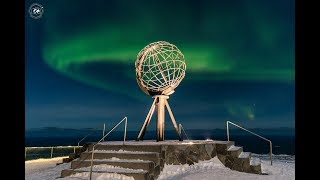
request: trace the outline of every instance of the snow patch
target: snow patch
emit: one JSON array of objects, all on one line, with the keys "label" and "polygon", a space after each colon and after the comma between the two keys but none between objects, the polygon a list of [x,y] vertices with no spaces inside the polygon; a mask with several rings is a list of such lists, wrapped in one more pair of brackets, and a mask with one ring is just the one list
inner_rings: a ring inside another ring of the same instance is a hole
[{"label": "snow patch", "polygon": [[[93,171],[104,171],[108,172],[125,173],[145,173],[148,171],[141,169],[134,169],[124,168],[117,166],[107,165],[103,164],[105,165],[94,165],[93,167]],[[83,171],[90,171],[90,167],[83,167],[76,170]]]},{"label": "snow patch", "polygon": [[[152,162],[152,161],[137,159],[121,159],[114,157],[107,159],[94,159],[94,161],[107,162],[138,162],[147,163]],[[89,160],[83,160],[86,161],[90,161],[91,163],[91,159]]]},{"label": "snow patch", "polygon": [[261,164],[261,163],[260,159],[255,157],[251,157],[250,160],[250,165],[257,166],[260,164]]},{"label": "snow patch", "polygon": [[232,145],[227,149],[230,151],[235,151],[241,148],[241,147],[236,146]]},{"label": "snow patch", "polygon": [[273,161],[272,167],[269,160],[262,160],[261,163],[263,173],[267,173],[269,175],[262,175],[246,173],[232,170],[226,167],[221,163],[217,157],[214,158],[207,161],[201,161],[193,165],[165,165],[163,170],[159,176],[158,180],[196,180],[194,179],[201,180],[261,180],[295,180],[295,161],[290,161],[284,162],[278,159],[284,158],[281,156],[276,156]]},{"label": "snow patch", "polygon": [[[154,154],[157,152],[152,152],[136,151],[128,151],[120,149],[121,150],[115,151],[117,150],[94,150],[94,153],[112,153],[127,154]],[[91,150],[90,152],[92,152]]]},{"label": "snow patch", "polygon": [[[206,143],[211,144],[216,142],[217,143],[225,144],[229,142],[225,141],[218,141],[214,140],[210,141],[202,140],[185,140],[181,141],[177,140],[171,140],[161,141],[157,142],[156,140],[149,140],[139,141],[131,140],[125,142],[125,145],[136,145],[140,146],[149,145],[153,145],[157,146],[162,145],[169,145],[186,144],[191,143],[196,144],[200,143],[201,144]],[[101,142],[97,144],[106,145],[123,145],[123,141],[104,141],[106,142]]]},{"label": "snow patch", "polygon": [[[134,178],[130,176],[122,175],[124,174],[110,173],[92,173],[92,179],[97,180],[134,180]],[[61,178],[61,180],[66,180],[66,179],[70,180],[79,179],[87,180],[89,177],[90,173],[88,172],[84,172],[80,173],[77,173],[70,176],[69,177]]]},{"label": "snow patch", "polygon": [[214,169],[219,169],[225,167],[217,157],[215,157],[211,159],[206,161],[198,161],[200,162],[193,165],[183,164],[185,165],[165,165],[163,170],[159,176],[158,178],[159,180],[168,179],[180,179],[196,172],[209,172]]},{"label": "snow patch", "polygon": [[249,152],[241,152],[239,156],[239,158],[249,158],[251,153]]}]

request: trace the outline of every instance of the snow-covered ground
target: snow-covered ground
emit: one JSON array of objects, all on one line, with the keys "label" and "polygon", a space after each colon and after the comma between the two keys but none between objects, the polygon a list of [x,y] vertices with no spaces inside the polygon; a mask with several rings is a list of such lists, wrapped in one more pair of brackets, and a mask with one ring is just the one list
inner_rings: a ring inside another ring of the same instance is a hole
[{"label": "snow-covered ground", "polygon": [[61,170],[66,169],[70,167],[70,163],[66,163],[56,166],[56,163],[61,163],[63,158],[66,158],[64,157],[56,157],[58,158],[46,159],[39,159],[35,160],[25,161],[25,180],[54,180],[61,175]]},{"label": "snow-covered ground", "polygon": [[269,175],[259,175],[240,172],[232,170],[226,167],[221,163],[217,157],[207,161],[202,161],[196,164],[190,166],[188,165],[165,165],[163,170],[158,179],[161,180],[174,180],[178,179],[191,180],[250,180],[295,180],[295,163],[294,156],[282,155],[274,155],[273,157],[274,159],[272,167],[267,155],[253,155],[261,159],[262,168],[262,172]]},{"label": "snow-covered ground", "polygon": [[[254,154],[255,157],[259,157],[261,160],[263,173],[267,173],[269,175],[259,175],[240,172],[231,170],[223,165],[216,157],[207,161],[202,161],[193,165],[166,165],[157,180],[177,180],[181,179],[188,180],[232,180],[236,179],[245,180],[295,180],[295,157],[287,155],[273,155],[273,165],[271,166],[267,155],[258,155]],[[70,163],[61,164],[56,166],[56,163],[62,162],[62,157],[59,158],[31,160],[25,162],[25,180],[52,180],[60,177],[61,169],[66,169],[70,167]],[[118,174],[97,174],[93,173],[93,179],[102,180],[115,180],[113,179],[126,180],[132,179],[134,178]],[[88,173],[80,173],[64,179],[88,179]]]}]

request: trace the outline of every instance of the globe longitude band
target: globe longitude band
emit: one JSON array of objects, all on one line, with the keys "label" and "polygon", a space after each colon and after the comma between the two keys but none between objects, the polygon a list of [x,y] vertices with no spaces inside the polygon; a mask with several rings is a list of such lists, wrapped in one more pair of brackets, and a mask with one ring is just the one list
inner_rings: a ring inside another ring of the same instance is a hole
[{"label": "globe longitude band", "polygon": [[149,95],[153,96],[154,100],[152,104],[148,114],[143,124],[136,141],[143,140],[146,130],[149,124],[154,111],[157,107],[157,141],[164,141],[164,131],[165,109],[166,106],[173,124],[178,135],[179,140],[182,140],[180,134],[178,130],[178,126],[175,120],[167,99],[169,99],[169,95],[173,93],[175,88],[180,84],[185,75],[186,67],[184,56],[180,50],[176,46],[165,41],[160,41],[149,44],[145,47],[138,53],[136,63],[135,61],[136,75],[136,79],[138,84],[142,91]]},{"label": "globe longitude band", "polygon": [[180,50],[174,45],[164,41],[160,41],[158,42],[152,43],[147,46],[141,50],[137,56],[137,60],[135,64],[136,68],[136,75],[137,81],[141,89],[146,93],[150,95],[156,95],[171,93],[166,91],[169,87],[172,90],[176,88],[184,77],[186,68],[184,57]]}]

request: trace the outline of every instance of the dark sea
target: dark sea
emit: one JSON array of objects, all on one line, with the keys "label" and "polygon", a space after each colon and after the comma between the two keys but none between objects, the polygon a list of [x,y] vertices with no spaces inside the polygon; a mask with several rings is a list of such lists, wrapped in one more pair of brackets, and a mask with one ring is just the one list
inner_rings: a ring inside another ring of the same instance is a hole
[{"label": "dark sea", "polygon": [[[81,146],[86,142],[98,142],[102,137],[102,130],[82,129],[45,128],[40,129],[26,130],[25,135],[25,147],[55,147],[53,148],[28,148],[26,152],[26,160],[41,158],[55,157],[68,155],[74,151],[73,147],[65,148],[59,148],[56,146],[77,146],[79,141],[88,134],[91,134],[80,143]],[[293,128],[280,128],[276,129],[249,129],[252,131],[272,141],[273,154],[280,155],[280,154],[295,155],[295,134]],[[230,140],[235,141],[235,145],[243,147],[244,151],[248,151],[257,154],[269,154],[269,143],[255,136],[243,131],[236,129],[230,129]],[[204,130],[186,130],[185,130],[190,140],[203,140],[207,139],[220,140],[227,140],[226,130],[222,129]],[[123,141],[123,131],[114,131],[104,140],[109,141]],[[177,139],[176,131],[170,130],[165,132],[165,140],[173,140]],[[135,140],[138,133],[137,131],[127,131],[127,135],[126,140]],[[144,140],[151,140],[156,138],[156,131],[147,131]],[[186,135],[182,137],[186,140]]]}]

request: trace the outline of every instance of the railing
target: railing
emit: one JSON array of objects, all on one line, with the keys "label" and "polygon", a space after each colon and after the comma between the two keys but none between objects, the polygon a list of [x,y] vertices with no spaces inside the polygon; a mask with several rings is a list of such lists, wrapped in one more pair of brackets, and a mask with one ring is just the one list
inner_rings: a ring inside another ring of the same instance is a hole
[{"label": "railing", "polygon": [[[76,152],[76,148],[79,148],[83,146],[49,146],[47,147],[25,147],[25,159],[27,159],[28,151],[32,150],[34,151],[38,149],[39,150],[43,149],[47,149],[50,150],[50,154],[49,152],[45,153],[32,153],[28,155],[31,156],[29,155],[33,156],[31,155],[37,156],[41,158],[49,157],[47,156],[50,155],[50,158],[53,158],[54,153],[54,149],[73,149],[74,154]],[[70,152],[64,152],[66,153],[61,152],[57,154],[60,154],[58,155],[70,154]],[[30,160],[33,158],[29,159]]]},{"label": "railing", "polygon": [[[77,146],[57,146],[39,147],[25,147],[25,159],[27,160],[35,159],[33,158],[27,158],[27,156],[35,156],[41,158],[49,158],[47,157],[53,158],[54,154],[54,149],[68,149],[73,148],[73,153],[76,153],[76,148],[79,149],[84,146],[80,146],[80,142],[81,142],[89,136],[94,133],[98,130],[100,130],[100,127],[98,127],[91,130],[93,131],[89,133],[80,140],[77,144]],[[36,151],[41,151],[41,153],[36,153],[26,154],[31,151],[29,150]],[[104,123],[102,135],[103,137],[105,134],[105,125]],[[44,149],[48,149],[46,150],[51,152],[43,153]],[[57,153],[61,155],[66,154],[64,153]]]},{"label": "railing", "polygon": [[95,144],[93,145],[92,149],[92,153],[91,162],[90,171],[89,180],[93,179],[92,178],[92,175],[93,161],[95,146],[103,140],[117,127],[124,121],[125,121],[124,132],[123,146],[125,143],[126,137],[127,121],[127,117],[125,117],[120,121],[105,135]]},{"label": "railing", "polygon": [[179,124],[179,129],[178,127],[180,136],[181,136],[181,131],[182,129],[184,133],[188,140],[190,140],[183,127],[182,124]]},{"label": "railing", "polygon": [[[81,142],[85,139],[90,135],[94,133],[101,128],[99,127],[98,127],[94,129],[93,128],[92,132],[89,133],[85,136],[78,142],[78,147],[80,145],[80,141]],[[104,125],[103,132],[103,137],[105,133],[105,123]]]},{"label": "railing", "polygon": [[232,122],[228,121],[226,122],[227,130],[227,137],[229,142],[229,127],[228,125],[229,123],[239,128],[252,134],[264,140],[269,142],[270,148],[270,156],[271,166],[272,164],[272,142],[270,140],[263,137],[259,135],[244,128]]}]

